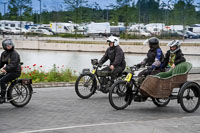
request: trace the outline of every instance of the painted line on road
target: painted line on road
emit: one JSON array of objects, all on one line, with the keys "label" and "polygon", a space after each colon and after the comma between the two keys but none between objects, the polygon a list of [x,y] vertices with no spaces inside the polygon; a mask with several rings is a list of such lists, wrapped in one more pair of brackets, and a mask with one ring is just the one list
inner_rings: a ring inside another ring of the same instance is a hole
[{"label": "painted line on road", "polygon": [[39,132],[52,131],[57,130],[70,129],[77,128],[90,127],[101,126],[110,125],[123,124],[136,122],[138,121],[125,121],[123,122],[108,123],[104,123],[96,124],[85,125],[71,126],[66,127],[52,128],[47,129],[35,130],[30,131],[20,132],[18,133],[35,133]]},{"label": "painted line on road", "polygon": [[[115,125],[122,124],[135,123],[140,124],[138,123],[145,122],[149,122],[147,121],[123,121],[125,122],[121,122],[105,123],[94,124],[84,125],[70,126],[64,127],[52,128],[46,129],[34,130],[30,131],[18,132],[21,133],[36,133],[40,132],[53,131],[60,130],[69,129],[78,128],[91,127],[100,126]],[[185,117],[183,118],[188,118],[195,117],[196,119],[196,116],[190,116],[189,117]],[[173,117],[175,118],[169,118],[172,119],[181,119],[177,117]],[[167,119],[156,119],[159,120],[169,120]],[[148,120],[151,121],[153,120]]]}]

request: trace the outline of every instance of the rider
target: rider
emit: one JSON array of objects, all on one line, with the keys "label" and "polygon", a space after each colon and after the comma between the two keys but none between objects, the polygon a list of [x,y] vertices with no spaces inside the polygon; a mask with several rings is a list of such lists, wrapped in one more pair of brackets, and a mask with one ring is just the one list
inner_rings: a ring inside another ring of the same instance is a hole
[{"label": "rider", "polygon": [[187,60],[184,57],[184,55],[181,50],[180,48],[181,44],[179,40],[174,40],[172,41],[167,44],[170,48],[170,50],[168,50],[165,56],[164,61],[161,65],[161,71],[162,69],[162,72],[165,67],[168,71],[170,68],[174,69],[176,65],[182,62],[184,62]]},{"label": "rider", "polygon": [[111,71],[111,82],[114,83],[114,78],[115,80],[119,73],[120,73],[124,70],[126,65],[124,53],[120,46],[119,45],[119,40],[118,38],[114,36],[109,36],[111,37],[108,37],[107,41],[109,45],[109,46],[106,51],[103,57],[100,59],[99,64],[100,65],[104,64],[108,59],[110,60],[110,64],[109,66],[102,69],[102,70],[106,71],[108,71],[106,70]]},{"label": "rider", "polygon": [[150,74],[155,74],[159,72],[160,71],[156,71],[152,72],[154,70],[159,70],[160,66],[161,63],[164,58],[163,52],[162,51],[159,45],[159,41],[158,38],[154,37],[151,38],[146,40],[145,40],[143,44],[146,45],[148,44],[150,49],[149,50],[147,54],[147,57],[140,63],[136,65],[139,69],[142,66],[148,66],[147,69],[141,72],[140,72],[138,76],[141,77],[143,74],[145,77]]},{"label": "rider", "polygon": [[0,65],[1,71],[0,78],[1,92],[0,103],[6,102],[5,101],[6,87],[6,83],[7,83],[19,77],[20,77],[21,73],[20,57],[16,50],[14,50],[14,44],[12,40],[10,39],[6,39],[2,42],[2,46],[5,51],[2,52],[0,60]]}]

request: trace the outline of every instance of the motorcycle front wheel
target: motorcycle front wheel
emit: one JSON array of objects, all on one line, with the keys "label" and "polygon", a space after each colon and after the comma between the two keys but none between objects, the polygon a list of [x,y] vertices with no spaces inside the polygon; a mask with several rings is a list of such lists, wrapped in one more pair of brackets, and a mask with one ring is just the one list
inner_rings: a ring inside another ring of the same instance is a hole
[{"label": "motorcycle front wheel", "polygon": [[129,104],[131,99],[131,95],[128,95],[127,92],[126,81],[120,80],[116,82],[112,85],[112,86],[109,92],[109,101],[112,107],[116,109],[117,110],[121,110],[126,108]]},{"label": "motorcycle front wheel", "polygon": [[81,75],[80,75],[76,81],[75,86],[75,91],[78,96],[83,99],[87,99],[89,98],[94,94],[95,90],[95,84],[96,86],[95,80],[91,74],[83,74]]}]

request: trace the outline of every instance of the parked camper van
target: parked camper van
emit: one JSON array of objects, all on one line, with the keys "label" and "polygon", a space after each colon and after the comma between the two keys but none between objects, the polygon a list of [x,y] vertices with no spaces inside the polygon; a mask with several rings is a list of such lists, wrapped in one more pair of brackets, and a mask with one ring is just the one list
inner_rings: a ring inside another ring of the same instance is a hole
[{"label": "parked camper van", "polygon": [[55,33],[72,33],[70,34],[74,33],[75,29],[74,28],[76,25],[72,23],[51,23],[50,26],[51,30]]},{"label": "parked camper van", "polygon": [[95,23],[93,22],[87,25],[87,33],[90,37],[91,35],[94,36],[92,35],[106,36],[110,35],[110,23],[106,22],[102,23]]}]

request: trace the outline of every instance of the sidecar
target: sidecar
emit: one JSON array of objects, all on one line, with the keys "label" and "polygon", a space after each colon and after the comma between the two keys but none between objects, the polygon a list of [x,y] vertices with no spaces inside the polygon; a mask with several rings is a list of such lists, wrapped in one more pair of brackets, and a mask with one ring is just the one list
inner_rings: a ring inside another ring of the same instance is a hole
[{"label": "sidecar", "polygon": [[[200,87],[198,83],[191,81],[187,81],[189,71],[191,70],[192,66],[189,62],[184,62],[179,64],[174,68],[167,72],[162,72],[156,75],[151,75],[147,76],[145,80],[143,82],[140,87],[140,93],[145,96],[150,97],[151,97],[154,103],[158,106],[160,105],[159,100],[163,99],[167,99],[168,100],[167,105],[171,99],[177,99],[177,101],[181,106],[183,110],[190,113],[195,111],[199,108],[200,102]],[[177,91],[178,89],[177,93],[174,93],[175,87]]]}]

